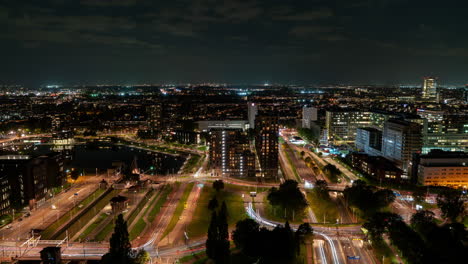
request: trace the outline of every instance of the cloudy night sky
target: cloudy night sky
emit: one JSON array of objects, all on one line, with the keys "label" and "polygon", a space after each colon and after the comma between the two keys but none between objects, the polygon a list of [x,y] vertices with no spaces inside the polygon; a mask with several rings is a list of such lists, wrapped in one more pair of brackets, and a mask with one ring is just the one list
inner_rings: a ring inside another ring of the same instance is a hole
[{"label": "cloudy night sky", "polygon": [[0,39],[1,51],[0,82],[5,83],[17,83],[32,86],[47,84],[134,83],[202,82],[211,81],[234,83],[262,83],[266,81],[277,83],[318,84],[324,83],[377,84],[419,83],[422,76],[433,75],[439,76],[441,84],[468,84],[468,1],[370,0],[318,0],[298,1],[274,0],[262,1],[220,0],[164,1],[142,0],[0,0]]}]

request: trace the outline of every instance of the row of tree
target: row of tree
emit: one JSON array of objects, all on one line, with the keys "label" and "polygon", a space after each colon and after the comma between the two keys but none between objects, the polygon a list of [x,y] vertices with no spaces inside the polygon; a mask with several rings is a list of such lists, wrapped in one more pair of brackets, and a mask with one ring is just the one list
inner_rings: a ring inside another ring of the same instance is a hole
[{"label": "row of tree", "polygon": [[347,187],[344,191],[344,196],[349,206],[357,207],[364,215],[370,216],[379,210],[387,206],[392,203],[396,199],[395,195],[393,191],[389,189],[379,189],[371,185],[367,185],[364,181],[360,180],[353,181],[352,187]]},{"label": "row of tree", "polygon": [[435,223],[434,213],[422,210],[414,214],[411,219],[411,226],[407,225],[399,215],[387,212],[379,212],[374,215],[362,226],[368,230],[368,234],[375,244],[382,242],[384,234],[387,234],[393,245],[400,251],[402,256],[410,263],[415,264],[427,264],[436,263],[440,264],[461,263],[460,261],[468,259],[468,234],[464,226],[459,223],[452,223],[439,226]]}]

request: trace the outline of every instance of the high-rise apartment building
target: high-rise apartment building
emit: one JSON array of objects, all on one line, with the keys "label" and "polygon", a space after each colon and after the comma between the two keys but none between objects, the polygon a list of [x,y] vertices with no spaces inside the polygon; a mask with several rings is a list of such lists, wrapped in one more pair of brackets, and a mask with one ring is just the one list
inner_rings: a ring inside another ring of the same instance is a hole
[{"label": "high-rise apartment building", "polygon": [[340,142],[344,142],[351,143],[355,141],[356,134],[357,132],[357,128],[370,126],[370,112],[352,109],[335,109],[331,110],[326,110],[326,129],[328,134],[327,137],[329,141]]},{"label": "high-rise apartment building", "polygon": [[250,150],[249,142],[246,133],[239,130],[210,130],[210,166],[213,172],[214,176],[231,177],[255,177],[255,155]]},{"label": "high-rise apartment building", "polygon": [[268,115],[263,113],[257,116],[255,124],[256,130],[258,131],[255,139],[255,143],[256,153],[260,166],[261,177],[270,178],[277,179],[278,175],[278,135],[279,129],[278,120],[278,116],[272,114]]},{"label": "high-rise apartment building", "polygon": [[422,98],[425,99],[436,99],[437,95],[437,78],[431,77],[424,77],[424,79],[422,91]]},{"label": "high-rise apartment building", "polygon": [[248,105],[248,119],[249,125],[251,129],[255,129],[255,120],[258,113],[258,105],[254,104],[256,103],[249,102]]},{"label": "high-rise apartment building", "polygon": [[414,153],[420,153],[422,146],[422,140],[421,127],[418,123],[406,121],[398,119],[389,119],[384,125],[382,140],[382,156],[396,163],[398,167],[404,171],[404,176],[408,176],[410,169],[412,158]]},{"label": "high-rise apartment building", "polygon": [[317,121],[317,108],[304,106],[302,109],[302,127],[305,128],[311,128],[311,124],[313,121]]},{"label": "high-rise apartment building", "polygon": [[147,124],[149,132],[154,136],[158,134],[162,131],[162,124],[163,120],[162,105],[160,104],[156,104],[154,105],[149,106],[146,108],[147,112]]}]

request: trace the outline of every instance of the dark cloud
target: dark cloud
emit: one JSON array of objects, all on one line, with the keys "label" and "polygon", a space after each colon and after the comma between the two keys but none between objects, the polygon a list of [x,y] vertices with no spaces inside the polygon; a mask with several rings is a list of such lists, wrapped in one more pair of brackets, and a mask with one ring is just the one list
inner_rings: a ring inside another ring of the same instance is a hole
[{"label": "dark cloud", "polygon": [[[262,76],[273,76],[279,80],[326,81],[367,80],[366,71],[378,80],[398,76],[396,82],[410,80],[412,76],[419,76],[428,71],[450,76],[451,80],[462,80],[465,76],[458,73],[468,71],[466,62],[468,42],[468,37],[465,33],[468,23],[466,17],[467,3],[458,1],[360,0],[301,0],[295,1],[273,0],[188,0],[166,1],[140,0],[42,0],[0,1],[1,49],[10,51],[3,57],[6,66],[0,66],[0,78],[34,82],[39,80],[22,80],[28,74],[18,74],[14,65],[27,65],[35,61],[42,61],[41,68],[44,74],[55,74],[57,64],[43,58],[51,50],[56,62],[65,63],[69,60],[79,60],[83,64],[80,68],[61,73],[73,80],[76,73],[90,77],[90,81],[98,78],[94,75],[85,75],[92,70],[85,66],[88,62],[96,67],[95,71],[117,80],[126,76],[141,76],[140,80],[163,81],[184,75],[186,81],[208,79],[237,82],[261,81]],[[127,71],[120,73],[118,65],[122,65]],[[197,69],[196,73],[190,74],[190,69]],[[125,68],[129,64],[141,66]],[[115,65],[111,71],[107,64]]]},{"label": "dark cloud", "polygon": [[321,8],[317,10],[310,10],[305,12],[291,13],[287,15],[281,16],[276,19],[280,20],[301,21],[311,21],[319,19],[328,18],[333,16],[333,11],[329,8]]}]

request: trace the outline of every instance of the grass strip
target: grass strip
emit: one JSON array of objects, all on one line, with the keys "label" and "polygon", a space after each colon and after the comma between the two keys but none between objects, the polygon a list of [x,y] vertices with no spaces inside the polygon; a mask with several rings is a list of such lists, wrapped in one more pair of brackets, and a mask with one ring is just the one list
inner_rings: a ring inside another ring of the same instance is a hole
[{"label": "grass strip", "polygon": [[302,180],[299,175],[298,176],[297,170],[293,163],[289,153],[286,149],[284,152],[289,164],[290,164],[291,167],[294,174],[294,175],[299,183],[303,181]]},{"label": "grass strip", "polygon": [[[91,219],[107,205],[114,196],[118,195],[121,191],[122,190],[113,190],[107,194],[101,199],[91,208],[79,218],[77,219],[67,228],[69,236],[72,237],[78,232],[82,229],[82,227],[88,223]],[[56,238],[61,239],[65,238],[66,233],[65,235],[66,231],[56,235]]]},{"label": "grass strip", "polygon": [[199,155],[191,154],[191,156],[187,162],[185,167],[184,167],[182,172],[185,174],[186,173],[194,173],[196,170],[196,166],[199,162],[201,160],[201,156]]},{"label": "grass strip", "polygon": [[100,197],[100,196],[105,190],[98,188],[97,190],[92,193],[82,201],[75,206],[69,211],[63,215],[56,221],[50,225],[43,231],[41,233],[42,238],[45,239],[50,239],[54,232],[55,232],[63,225],[72,219],[72,216],[76,215],[76,214],[96,199]]},{"label": "grass strip", "polygon": [[332,198],[321,197],[317,189],[312,190],[307,192],[307,197],[309,205],[316,216],[318,222],[324,221],[330,223],[335,223],[337,218],[339,220],[339,214],[336,203],[330,199]]},{"label": "grass strip", "polygon": [[101,241],[105,240],[107,236],[111,233],[114,228],[114,219],[112,219],[95,237],[93,240],[94,241]]},{"label": "grass strip", "polygon": [[[161,208],[167,200],[170,193],[172,192],[173,188],[173,187],[169,185],[170,186],[164,187],[164,188],[162,192],[159,196],[159,197],[151,208],[151,212],[150,210],[147,217],[148,222],[151,223],[155,220],[156,217],[159,213],[161,209]],[[177,189],[178,185],[178,183],[176,186]]]},{"label": "grass strip", "polygon": [[79,239],[79,240],[83,240],[84,239],[98,226],[109,216],[104,213],[101,213],[96,220],[91,224],[80,234]]},{"label": "grass strip", "polygon": [[[225,184],[225,189],[217,192],[210,186],[207,186],[202,189],[192,218],[187,228],[188,234],[191,237],[199,237],[206,234],[212,213],[208,208],[208,203],[215,195],[220,206],[217,208],[219,209],[224,200],[228,213],[228,225],[232,227],[239,221],[247,217],[244,207],[244,203],[238,191],[240,186],[237,186],[229,184]],[[243,191],[247,190],[247,187],[243,187]]]},{"label": "grass strip", "polygon": [[139,218],[137,222],[132,229],[129,234],[129,237],[130,241],[134,239],[139,236],[141,232],[145,229],[146,225],[146,224],[143,218]]},{"label": "grass strip", "polygon": [[194,183],[188,183],[178,203],[171,219],[167,227],[162,236],[162,238],[164,237],[172,231],[177,223],[184,209],[185,205],[194,185]]},{"label": "grass strip", "polygon": [[154,189],[150,189],[145,195],[139,202],[136,208],[133,209],[133,210],[127,219],[128,224],[130,225],[135,219],[139,213],[144,207],[148,202],[149,198],[153,195],[154,191]]}]

